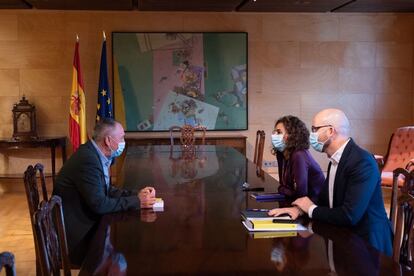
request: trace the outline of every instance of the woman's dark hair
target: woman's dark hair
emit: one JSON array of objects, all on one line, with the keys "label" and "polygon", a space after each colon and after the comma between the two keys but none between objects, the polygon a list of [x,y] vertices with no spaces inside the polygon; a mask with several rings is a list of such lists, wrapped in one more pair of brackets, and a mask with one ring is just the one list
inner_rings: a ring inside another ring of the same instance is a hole
[{"label": "woman's dark hair", "polygon": [[293,151],[298,150],[309,149],[309,131],[306,126],[304,122],[297,117],[290,115],[279,118],[275,124],[275,128],[277,124],[282,123],[284,126],[288,135],[286,143],[285,153],[285,157],[289,158]]}]

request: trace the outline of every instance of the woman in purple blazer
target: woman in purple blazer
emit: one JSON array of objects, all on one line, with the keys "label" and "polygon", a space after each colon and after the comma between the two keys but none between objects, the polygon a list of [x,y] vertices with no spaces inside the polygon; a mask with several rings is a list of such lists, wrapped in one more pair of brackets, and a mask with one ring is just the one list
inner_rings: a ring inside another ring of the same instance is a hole
[{"label": "woman in purple blazer", "polygon": [[297,117],[289,115],[282,117],[276,122],[272,136],[272,143],[276,156],[278,164],[279,179],[280,185],[278,189],[279,193],[285,194],[288,198],[295,199],[300,197],[307,196],[312,199],[317,199],[325,179],[324,175],[320,167],[310,154],[309,150],[309,131],[304,123]]}]

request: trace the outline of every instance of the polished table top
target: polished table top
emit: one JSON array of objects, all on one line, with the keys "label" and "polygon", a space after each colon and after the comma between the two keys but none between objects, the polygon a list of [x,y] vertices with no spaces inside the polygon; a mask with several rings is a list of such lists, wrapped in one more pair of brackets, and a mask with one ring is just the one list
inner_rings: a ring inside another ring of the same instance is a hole
[{"label": "polished table top", "polygon": [[170,151],[170,146],[155,146],[143,147],[139,146],[128,148],[121,175],[118,180],[127,188],[136,190],[148,185],[153,185],[157,191],[157,197],[162,197],[165,203],[164,211],[155,213],[149,210],[108,215],[104,216],[94,237],[80,274],[96,271],[105,274],[127,269],[128,275],[154,274],[246,274],[335,275],[330,271],[335,271],[339,275],[395,275],[399,268],[391,259],[379,253],[369,245],[346,229],[314,222],[311,224],[312,232],[306,231],[294,233],[289,237],[259,238],[245,229],[241,223],[240,211],[249,208],[277,208],[277,202],[258,203],[248,195],[252,192],[242,192],[242,185],[246,182],[252,186],[265,187],[265,191],[277,191],[278,182],[267,174],[257,175],[255,166],[236,150],[227,147],[213,146],[201,146],[195,153],[183,151],[179,146]]}]

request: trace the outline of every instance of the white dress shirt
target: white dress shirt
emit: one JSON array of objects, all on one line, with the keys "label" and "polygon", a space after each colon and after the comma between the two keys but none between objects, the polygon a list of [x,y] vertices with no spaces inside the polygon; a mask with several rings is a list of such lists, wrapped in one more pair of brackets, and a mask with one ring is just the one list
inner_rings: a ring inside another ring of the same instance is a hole
[{"label": "white dress shirt", "polygon": [[[332,208],[333,206],[333,197],[334,185],[336,174],[337,168],[341,158],[344,150],[350,139],[348,139],[329,159],[331,164],[329,172],[329,177],[328,182],[329,188],[328,186],[329,207]],[[312,217],[313,210],[318,206],[314,204],[315,205],[311,205],[308,211],[308,214],[311,219]]]}]

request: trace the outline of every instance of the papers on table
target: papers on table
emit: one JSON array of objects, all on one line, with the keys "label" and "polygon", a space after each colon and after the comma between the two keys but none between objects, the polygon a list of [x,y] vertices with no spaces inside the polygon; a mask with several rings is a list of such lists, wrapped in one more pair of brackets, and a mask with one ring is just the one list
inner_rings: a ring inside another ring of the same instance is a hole
[{"label": "papers on table", "polygon": [[245,227],[250,231],[293,231],[306,230],[306,228],[300,224],[298,223],[282,223],[278,222],[274,223],[273,221],[267,220],[248,220],[242,222]]},{"label": "papers on table", "polygon": [[156,198],[156,201],[154,205],[153,206],[153,210],[157,212],[165,211],[164,210],[164,202],[162,198]]},{"label": "papers on table", "polygon": [[[307,229],[296,220],[292,220],[290,216],[282,216],[278,217],[268,216],[268,209],[249,209],[241,212],[242,222],[243,224],[249,232],[272,232],[272,234],[266,235],[258,235],[258,237],[281,237],[296,236],[296,231],[306,230]],[[285,233],[277,234],[277,232],[291,232],[289,233]]]}]

